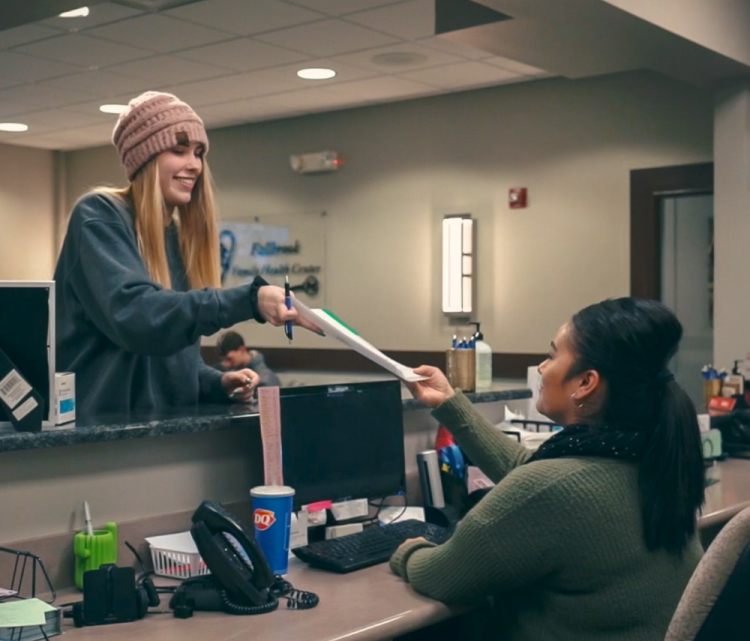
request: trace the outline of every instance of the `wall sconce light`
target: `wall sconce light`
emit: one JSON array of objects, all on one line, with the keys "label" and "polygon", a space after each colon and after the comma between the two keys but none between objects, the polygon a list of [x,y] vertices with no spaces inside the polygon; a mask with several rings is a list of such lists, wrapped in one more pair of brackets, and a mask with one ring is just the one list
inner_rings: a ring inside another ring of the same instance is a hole
[{"label": "wall sconce light", "polygon": [[472,312],[473,299],[474,255],[474,221],[469,214],[445,216],[442,223],[443,245],[443,286],[442,309],[444,313],[466,315]]}]

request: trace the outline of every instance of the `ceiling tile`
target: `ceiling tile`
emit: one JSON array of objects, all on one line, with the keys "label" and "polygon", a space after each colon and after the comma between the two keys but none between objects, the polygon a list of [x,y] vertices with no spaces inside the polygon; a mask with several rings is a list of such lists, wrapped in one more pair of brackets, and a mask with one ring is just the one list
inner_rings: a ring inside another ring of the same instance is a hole
[{"label": "ceiling tile", "polygon": [[[381,73],[390,74],[418,69],[460,62],[465,61],[460,57],[411,43],[402,43],[353,53],[345,54],[332,58],[333,63],[344,62]],[[386,61],[390,59],[396,62],[390,64],[373,62],[374,56],[384,56]],[[405,64],[397,63],[401,59],[398,54],[405,54],[413,57],[412,61],[407,63],[407,57],[403,58]]]},{"label": "ceiling tile", "polygon": [[21,53],[82,66],[86,68],[102,67],[148,56],[151,52],[121,44],[107,42],[81,34],[66,34],[18,48],[14,51]]},{"label": "ceiling tile", "polygon": [[[112,127],[107,124],[101,124],[88,127],[74,128],[59,131],[46,135],[29,138],[30,142],[36,141],[38,145],[45,144],[44,148],[66,150],[76,149],[95,146],[105,145],[109,143]],[[123,184],[126,179],[123,173]],[[116,153],[113,148],[112,153]]]},{"label": "ceiling tile", "polygon": [[28,135],[31,132],[21,132],[17,133],[9,132],[0,132],[0,143],[5,144],[23,146],[36,146],[28,143],[34,139]]},{"label": "ceiling tile", "polygon": [[174,92],[183,100],[192,106],[196,107],[240,100],[278,92],[294,90],[299,87],[293,81],[275,80],[266,78],[262,80],[255,76],[256,72],[240,74],[215,79],[169,87],[165,90]]},{"label": "ceiling tile", "polygon": [[239,38],[231,41],[195,48],[176,54],[180,57],[200,62],[204,62],[224,68],[237,71],[248,71],[270,67],[308,59],[306,55],[246,38]]},{"label": "ceiling tile", "polygon": [[0,92],[0,105],[6,102],[12,104],[27,105],[28,110],[56,107],[72,104],[80,101],[81,97],[78,92],[70,91],[54,87],[49,87],[36,84],[28,84],[2,90]]},{"label": "ceiling tile", "polygon": [[536,76],[548,73],[547,72],[536,67],[532,66],[503,57],[499,56],[490,56],[492,57],[482,59],[482,63],[504,68],[519,74],[529,76]]},{"label": "ceiling tile", "polygon": [[399,77],[446,89],[464,89],[501,83],[521,78],[519,74],[508,70],[474,61],[466,62],[399,74]]},{"label": "ceiling tile", "polygon": [[107,23],[131,17],[141,14],[141,11],[128,7],[107,2],[89,6],[90,12],[87,17],[73,18],[64,18],[56,17],[45,20],[40,23],[41,24],[66,31],[75,32],[80,31],[101,25]]},{"label": "ceiling tile", "polygon": [[13,86],[17,86],[24,83],[23,81],[10,78],[6,78],[0,77],[0,89],[8,88]]},{"label": "ceiling tile", "polygon": [[411,1],[347,15],[345,20],[405,39],[412,39],[429,37],[435,35],[435,11],[434,0],[409,0]]},{"label": "ceiling tile", "polygon": [[55,131],[66,129],[105,124],[109,125],[111,130],[112,125],[110,125],[111,116],[98,111],[86,114],[66,109],[58,109],[54,110],[44,110],[26,114],[23,121],[30,126],[30,131],[36,132],[44,128]]},{"label": "ceiling tile", "polygon": [[53,135],[44,135],[36,136],[20,135],[15,138],[0,136],[0,141],[2,144],[49,150],[63,150],[63,145],[54,138]]},{"label": "ceiling tile", "polygon": [[238,101],[205,107],[201,111],[201,115],[208,128],[217,128],[256,120],[282,117],[291,114],[301,113],[303,108],[299,103],[285,102],[277,100],[275,96],[256,99]]},{"label": "ceiling tile", "polygon": [[434,87],[398,77],[390,76],[383,76],[375,78],[338,85],[330,87],[328,91],[337,95],[347,104],[359,104],[383,102],[389,100],[429,95],[437,93]]},{"label": "ceiling tile", "polygon": [[111,67],[108,71],[121,75],[140,78],[148,81],[152,84],[172,85],[195,81],[229,74],[227,70],[201,63],[191,61],[171,55],[163,55]]},{"label": "ceiling tile", "polygon": [[323,15],[298,6],[295,6],[278,0],[221,0],[206,0],[169,10],[165,14],[239,35],[249,35],[287,27],[321,19]]},{"label": "ceiling tile", "polygon": [[0,51],[0,77],[20,80],[27,82],[32,82],[82,71],[82,67],[59,62],[44,60],[12,51]]},{"label": "ceiling tile", "polygon": [[17,46],[40,40],[60,34],[61,33],[57,30],[37,24],[29,24],[7,30],[0,31],[0,49],[6,49]]},{"label": "ceiling tile", "polygon": [[492,55],[483,50],[478,49],[462,43],[452,41],[439,36],[433,36],[428,38],[418,39],[416,42],[421,45],[448,53],[454,55],[469,59],[480,59],[490,57]]},{"label": "ceiling tile", "polygon": [[0,91],[0,121],[6,122],[11,121],[21,120],[21,116],[35,109],[39,109],[39,105],[27,102],[12,101],[6,98],[1,98],[2,94]]},{"label": "ceiling tile", "polygon": [[[304,65],[300,63],[258,71],[253,74],[254,78],[263,82],[267,80],[291,83],[295,89],[303,89],[321,88],[331,85],[382,75],[378,69],[370,70],[355,66],[339,61],[335,62],[331,59],[312,59],[305,61]],[[304,67],[321,68],[330,68],[336,70],[336,76],[330,79],[322,80],[308,80],[297,77],[297,72]]]},{"label": "ceiling tile", "polygon": [[258,98],[251,101],[256,105],[262,105],[268,108],[277,107],[284,110],[288,113],[295,110],[304,113],[312,110],[317,111],[325,109],[333,109],[340,108],[341,100],[341,96],[331,92],[324,88],[311,88],[302,90],[295,91]]},{"label": "ceiling tile", "polygon": [[390,44],[395,43],[397,39],[362,27],[331,19],[278,31],[255,37],[259,40],[303,52],[314,56],[323,57]]},{"label": "ceiling tile", "polygon": [[[140,92],[129,92],[127,93],[109,95],[109,96],[86,100],[65,106],[65,110],[89,115],[96,114],[97,116],[101,114],[99,108],[103,103],[112,104],[126,104]],[[108,117],[113,127],[117,118],[116,114],[103,114]]]},{"label": "ceiling tile", "polygon": [[126,77],[122,75],[116,75],[107,68],[107,71],[95,70],[69,75],[59,78],[48,80],[38,83],[42,86],[58,87],[81,93],[82,97],[91,96],[99,96],[104,97],[128,92],[139,93],[148,89],[151,85],[151,81],[143,78]]},{"label": "ceiling tile", "polygon": [[181,50],[229,39],[230,35],[226,33],[162,15],[144,15],[86,31],[87,35],[162,53]]},{"label": "ceiling tile", "polygon": [[405,0],[301,0],[290,0],[294,4],[304,6],[310,9],[330,15],[340,16],[350,13],[381,6],[394,4],[396,2]]}]

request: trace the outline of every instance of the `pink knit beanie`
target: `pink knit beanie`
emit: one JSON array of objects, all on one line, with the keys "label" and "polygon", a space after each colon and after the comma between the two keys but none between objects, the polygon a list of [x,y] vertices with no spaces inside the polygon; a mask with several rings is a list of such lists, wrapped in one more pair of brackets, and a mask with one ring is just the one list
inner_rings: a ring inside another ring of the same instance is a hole
[{"label": "pink knit beanie", "polygon": [[152,91],[148,91],[129,101],[127,110],[120,115],[112,135],[112,141],[118,151],[121,163],[126,169],[128,180],[132,180],[139,170],[152,158],[162,152],[185,142],[201,142],[208,153],[208,138],[201,118],[185,103],[172,94]]}]

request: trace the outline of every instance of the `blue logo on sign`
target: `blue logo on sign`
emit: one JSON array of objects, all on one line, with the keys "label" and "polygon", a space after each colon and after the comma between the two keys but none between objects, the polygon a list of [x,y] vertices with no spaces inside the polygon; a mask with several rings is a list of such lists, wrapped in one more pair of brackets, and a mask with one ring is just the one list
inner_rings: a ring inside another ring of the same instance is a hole
[{"label": "blue logo on sign", "polygon": [[223,230],[219,235],[220,246],[221,281],[224,282],[231,268],[236,245],[236,239],[234,233],[229,230]]}]

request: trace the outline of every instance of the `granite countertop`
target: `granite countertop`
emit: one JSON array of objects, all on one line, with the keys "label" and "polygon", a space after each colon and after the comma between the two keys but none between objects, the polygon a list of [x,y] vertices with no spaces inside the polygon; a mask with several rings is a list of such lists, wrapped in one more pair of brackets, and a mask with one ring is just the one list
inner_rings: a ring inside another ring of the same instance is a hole
[{"label": "granite countertop", "polygon": [[[72,445],[151,437],[158,437],[175,434],[187,434],[259,426],[259,418],[256,405],[202,405],[143,413],[91,417],[67,425],[38,432],[16,432],[9,423],[0,424],[0,452],[6,452],[48,448]],[[518,388],[510,389],[501,384],[488,391],[465,394],[474,403],[483,403],[531,398],[531,390]],[[406,392],[402,402],[404,411],[427,409],[414,399]]]}]

